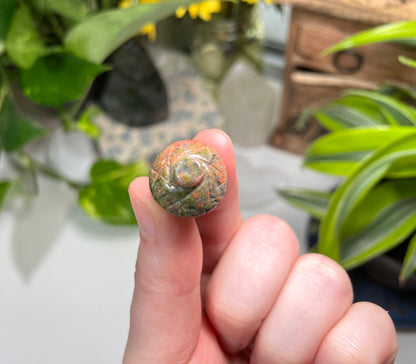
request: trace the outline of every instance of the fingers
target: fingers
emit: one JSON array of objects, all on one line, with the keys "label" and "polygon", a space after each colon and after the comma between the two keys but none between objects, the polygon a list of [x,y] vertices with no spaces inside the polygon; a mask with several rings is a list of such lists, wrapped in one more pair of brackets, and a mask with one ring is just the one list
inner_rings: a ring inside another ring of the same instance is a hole
[{"label": "fingers", "polygon": [[203,243],[204,258],[203,265],[203,271],[208,273],[212,271],[228,244],[239,228],[242,222],[242,219],[239,207],[237,177],[236,172],[234,155],[231,141],[225,133],[219,130],[212,129],[203,131],[196,135],[194,140],[201,142],[211,147],[218,152],[225,164],[228,177],[228,187],[224,199],[216,209],[209,213],[196,219]]},{"label": "fingers", "polygon": [[235,352],[243,348],[250,342],[274,303],[292,265],[298,256],[299,252],[299,246],[295,234],[285,222],[274,216],[263,215],[250,218],[245,221],[225,252],[213,273],[207,289],[207,298],[206,307],[207,313],[216,330],[220,333],[222,344],[230,352]]},{"label": "fingers", "polygon": [[348,275],[338,264],[326,257],[316,254],[306,254],[297,260],[277,300],[258,333],[253,354],[256,362],[263,363],[309,363],[313,361],[321,342],[332,326],[340,320],[352,303],[352,290]]},{"label": "fingers", "polygon": [[140,177],[132,182],[129,189],[131,201],[140,229],[140,243],[135,276],[135,287],[131,311],[131,324],[128,341],[125,353],[124,363],[149,362],[159,362],[174,363],[187,362],[196,346],[200,328],[201,318],[200,293],[200,277],[202,266],[202,249],[200,237],[194,219],[189,219],[173,216],[162,209],[154,200],[149,189],[147,177]]},{"label": "fingers", "polygon": [[315,361],[316,364],[332,363],[335,364],[353,364],[378,363],[393,364],[398,348],[397,340],[393,323],[387,312],[379,306],[366,302],[353,304],[346,314],[334,327],[325,338],[322,343]]}]

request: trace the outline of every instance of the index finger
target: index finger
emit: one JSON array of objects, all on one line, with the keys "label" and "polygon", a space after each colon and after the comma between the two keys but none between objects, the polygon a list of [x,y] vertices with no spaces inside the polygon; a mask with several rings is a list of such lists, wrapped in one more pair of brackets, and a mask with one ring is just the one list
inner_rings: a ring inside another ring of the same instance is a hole
[{"label": "index finger", "polygon": [[193,139],[213,148],[221,157],[225,163],[228,179],[228,184],[226,193],[223,200],[217,208],[208,214],[196,218],[197,223],[202,240],[204,254],[203,271],[210,273],[214,268],[223,253],[231,240],[238,230],[242,222],[238,196],[238,185],[235,164],[235,160],[232,143],[230,139],[223,131],[215,129],[201,131]]}]

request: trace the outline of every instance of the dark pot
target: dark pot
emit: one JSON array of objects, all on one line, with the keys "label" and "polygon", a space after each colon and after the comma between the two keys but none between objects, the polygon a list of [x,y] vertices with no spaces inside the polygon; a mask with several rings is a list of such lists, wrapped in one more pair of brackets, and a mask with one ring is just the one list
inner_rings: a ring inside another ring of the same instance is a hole
[{"label": "dark pot", "polygon": [[110,116],[116,121],[135,127],[139,127],[153,124],[167,119],[168,115],[168,98],[164,83],[146,48],[138,38],[134,38],[125,43],[112,54],[106,62],[113,67],[110,71],[98,77],[95,81],[92,87],[89,95],[89,99],[96,103]]},{"label": "dark pot", "polygon": [[[416,274],[414,274],[403,284],[399,284],[399,277],[401,262],[407,247],[407,242],[404,242],[394,249],[387,253],[377,257],[357,268],[348,271],[352,284],[354,292],[354,302],[365,301],[372,302],[379,305],[388,311],[394,322],[397,330],[412,330],[416,329]],[[308,244],[311,249],[316,245],[318,239],[319,221],[311,217],[308,229]]]}]

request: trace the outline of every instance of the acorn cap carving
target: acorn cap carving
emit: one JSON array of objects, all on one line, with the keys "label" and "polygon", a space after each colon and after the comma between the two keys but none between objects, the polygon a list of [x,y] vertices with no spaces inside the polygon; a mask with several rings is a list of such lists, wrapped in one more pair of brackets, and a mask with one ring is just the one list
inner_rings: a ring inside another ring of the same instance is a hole
[{"label": "acorn cap carving", "polygon": [[175,215],[187,217],[195,217],[200,216],[214,209],[221,201],[225,194],[228,181],[224,163],[218,154],[214,149],[199,142],[188,140],[183,140],[171,144],[156,157],[149,175],[149,181],[150,189],[155,200],[167,211]]}]

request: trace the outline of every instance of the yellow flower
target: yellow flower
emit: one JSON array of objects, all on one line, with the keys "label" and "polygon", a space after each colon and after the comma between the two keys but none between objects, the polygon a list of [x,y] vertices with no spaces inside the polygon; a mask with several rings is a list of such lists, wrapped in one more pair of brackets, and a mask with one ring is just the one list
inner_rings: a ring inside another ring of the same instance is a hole
[{"label": "yellow flower", "polygon": [[[150,41],[154,42],[156,39],[156,27],[154,23],[148,23],[140,30],[139,34],[146,35],[147,35]],[[162,1],[160,0],[122,0],[118,3],[118,7],[121,8],[125,9],[138,4],[139,3],[156,3]]]},{"label": "yellow flower", "polygon": [[217,13],[221,11],[222,7],[221,6],[221,1],[214,0],[212,1],[205,1],[199,4],[190,5],[188,8],[181,7],[177,9],[176,14],[177,17],[180,18],[184,16],[187,11],[192,19],[200,18],[205,21],[209,21],[213,13]]},{"label": "yellow flower", "polygon": [[131,7],[133,4],[133,0],[122,0],[118,3],[118,7],[123,9]]}]

